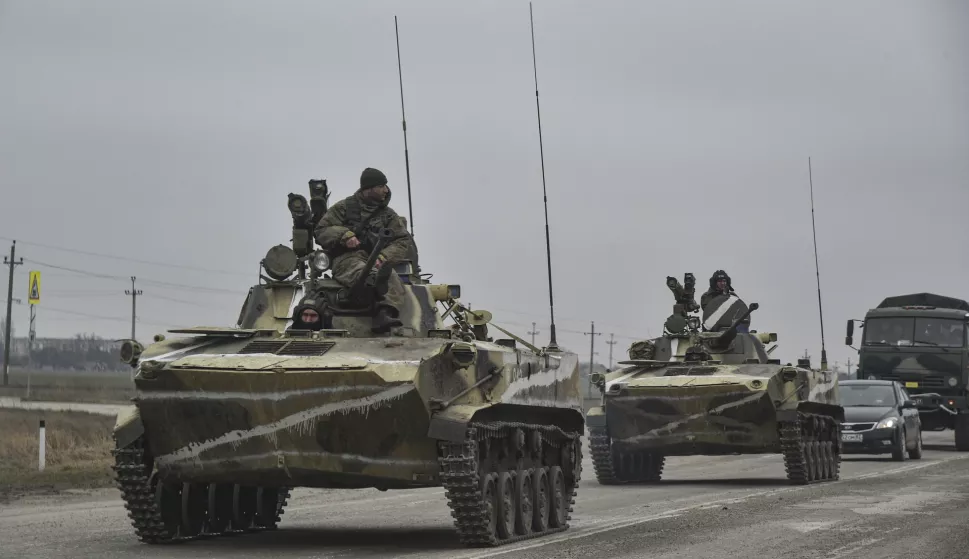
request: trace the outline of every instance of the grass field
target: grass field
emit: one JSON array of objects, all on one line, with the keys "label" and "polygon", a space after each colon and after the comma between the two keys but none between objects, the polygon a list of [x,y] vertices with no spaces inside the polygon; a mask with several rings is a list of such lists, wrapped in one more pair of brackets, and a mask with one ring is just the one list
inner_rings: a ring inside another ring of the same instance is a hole
[{"label": "grass field", "polygon": [[[106,487],[113,485],[112,457],[110,452],[113,445],[112,432],[115,418],[79,412],[55,412],[24,410],[0,409],[0,423],[4,432],[0,439],[0,500],[8,500],[24,493],[51,492],[65,489]],[[46,421],[46,465],[43,473],[38,469],[39,442],[38,429],[40,418]]]},{"label": "grass field", "polygon": [[98,403],[128,403],[135,393],[129,372],[42,371],[30,371],[30,397],[26,398],[28,375],[26,370],[11,368],[9,375],[9,385],[5,387],[0,386],[0,396],[17,397],[37,401],[83,402]]}]

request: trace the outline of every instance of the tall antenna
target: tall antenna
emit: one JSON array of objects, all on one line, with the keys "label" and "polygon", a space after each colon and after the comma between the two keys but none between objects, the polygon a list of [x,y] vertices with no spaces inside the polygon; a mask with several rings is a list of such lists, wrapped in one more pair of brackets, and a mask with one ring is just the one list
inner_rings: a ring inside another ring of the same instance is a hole
[{"label": "tall antenna", "polygon": [[809,180],[811,196],[811,208],[812,230],[814,241],[814,250],[816,269],[818,296],[819,314],[820,320],[822,349],[821,354],[821,371],[827,370],[827,361],[824,337],[823,318],[823,313],[821,301],[821,294],[818,259],[814,211],[813,188],[813,179],[811,167],[811,159],[810,155],[808,159],[809,167]]},{"label": "tall antenna", "polygon": [[401,59],[400,55],[399,34],[397,22],[397,17],[395,14],[395,31],[397,46],[398,70],[399,75],[400,91],[402,114],[402,126],[404,141],[406,177],[407,183],[410,232],[412,237],[414,234],[414,224],[411,197],[411,185],[409,165],[409,156],[406,129],[406,120],[404,108],[404,101],[402,81]]},{"label": "tall antenna", "polygon": [[541,123],[539,97],[537,74],[537,65],[535,51],[534,26],[534,21],[532,11],[532,3],[529,4],[531,31],[531,35],[533,58],[533,67],[535,83],[536,105],[538,120],[538,126],[543,189],[543,199],[545,211],[545,225],[546,247],[548,270],[549,296],[550,304],[550,315],[551,319],[550,328],[550,340],[548,349],[553,350],[558,350],[554,318],[554,304],[552,284],[552,273],[550,247],[550,238],[548,220],[547,197]]}]

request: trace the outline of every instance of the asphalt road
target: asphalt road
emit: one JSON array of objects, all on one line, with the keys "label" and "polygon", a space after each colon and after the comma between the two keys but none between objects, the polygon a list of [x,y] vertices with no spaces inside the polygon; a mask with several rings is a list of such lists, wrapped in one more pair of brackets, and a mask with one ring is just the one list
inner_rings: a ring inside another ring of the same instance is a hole
[{"label": "asphalt road", "polygon": [[969,547],[969,453],[954,452],[951,431],[924,434],[926,449],[923,459],[896,463],[888,457],[847,456],[842,465],[842,481],[802,487],[787,485],[779,455],[718,458],[693,457],[668,460],[664,481],[656,485],[606,487],[596,484],[588,454],[570,530],[561,534],[497,548],[476,550],[463,548],[457,540],[441,488],[392,492],[296,490],[278,531],[209,539],[168,546],[150,546],[137,542],[115,489],[55,497],[37,497],[0,506],[0,556],[21,558],[82,557],[236,558],[395,557],[460,558],[483,557],[534,558],[556,557],[743,558],[881,559],[894,557],[943,559],[964,556]]}]

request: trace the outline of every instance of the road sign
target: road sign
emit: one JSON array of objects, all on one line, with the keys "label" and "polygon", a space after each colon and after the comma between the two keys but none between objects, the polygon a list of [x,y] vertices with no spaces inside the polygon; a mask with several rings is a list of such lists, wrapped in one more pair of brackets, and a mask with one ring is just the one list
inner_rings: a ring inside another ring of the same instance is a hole
[{"label": "road sign", "polygon": [[38,304],[40,300],[40,271],[32,270],[29,274],[29,292],[28,299],[30,305]]}]

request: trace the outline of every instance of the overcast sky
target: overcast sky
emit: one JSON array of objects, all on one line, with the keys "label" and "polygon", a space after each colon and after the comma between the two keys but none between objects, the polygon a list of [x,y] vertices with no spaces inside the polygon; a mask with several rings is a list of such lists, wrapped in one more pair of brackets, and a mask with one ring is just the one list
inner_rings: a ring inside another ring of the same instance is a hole
[{"label": "overcast sky", "polygon": [[[130,332],[130,275],[138,276],[139,339],[178,325],[233,324],[265,250],[291,238],[286,193],[307,193],[308,178],[328,178],[333,202],[355,191],[363,167],[376,166],[388,175],[396,211],[408,214],[393,17],[399,17],[416,233],[424,269],[438,282],[461,283],[466,301],[525,336],[533,320],[547,341],[548,311],[541,177],[527,2],[85,1],[2,0],[0,12],[0,244],[18,239],[14,298],[17,335],[27,333],[27,270],[43,270],[37,336],[67,336],[81,331],[122,338]],[[588,358],[590,321],[595,321],[597,361],[607,363],[610,333],[618,361],[634,339],[659,334],[673,302],[664,277],[694,272],[701,292],[714,269],[727,269],[741,298],[760,304],[751,326],[780,333],[778,355],[787,362],[808,351],[819,362],[820,338],[807,161],[811,156],[826,340],[830,364],[857,358],[843,343],[845,319],[858,318],[887,295],[926,290],[969,299],[969,4],[962,0],[730,2],[576,2],[537,0],[534,11],[559,342]]]}]

